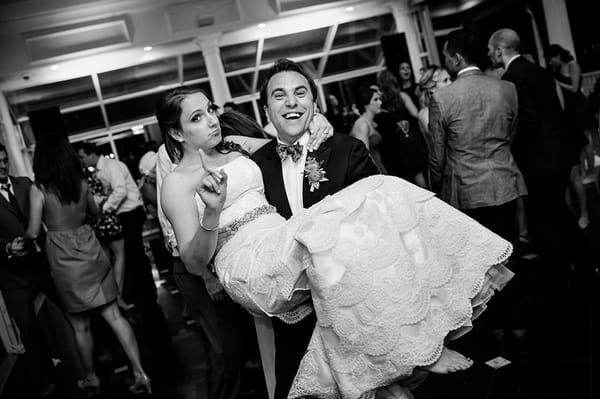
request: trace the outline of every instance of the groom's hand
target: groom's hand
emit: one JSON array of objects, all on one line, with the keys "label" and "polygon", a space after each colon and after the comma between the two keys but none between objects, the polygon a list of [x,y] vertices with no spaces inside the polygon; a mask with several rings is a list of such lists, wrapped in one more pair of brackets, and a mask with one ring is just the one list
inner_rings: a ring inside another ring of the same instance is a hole
[{"label": "groom's hand", "polygon": [[310,137],[307,145],[308,151],[313,151],[319,148],[320,144],[330,138],[334,133],[333,127],[325,117],[321,114],[315,114],[312,120],[309,125]]}]

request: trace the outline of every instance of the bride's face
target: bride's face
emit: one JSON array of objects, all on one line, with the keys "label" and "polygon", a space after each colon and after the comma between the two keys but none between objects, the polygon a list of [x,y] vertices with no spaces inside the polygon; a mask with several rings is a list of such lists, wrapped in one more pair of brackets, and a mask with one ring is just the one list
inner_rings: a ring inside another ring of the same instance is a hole
[{"label": "bride's face", "polygon": [[181,132],[179,140],[185,145],[191,146],[194,150],[201,149],[205,150],[213,148],[220,143],[222,138],[220,126],[218,118],[217,109],[207,97],[201,93],[195,93],[187,96],[181,103],[181,113],[180,120]]}]

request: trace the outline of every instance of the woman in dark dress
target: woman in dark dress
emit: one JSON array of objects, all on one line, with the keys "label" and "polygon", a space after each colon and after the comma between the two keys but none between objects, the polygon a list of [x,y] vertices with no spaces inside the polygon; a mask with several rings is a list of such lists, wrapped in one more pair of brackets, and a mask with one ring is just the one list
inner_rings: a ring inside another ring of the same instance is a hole
[{"label": "woman in dark dress", "polygon": [[[583,230],[589,223],[589,218],[583,181],[586,171],[591,172],[594,167],[594,153],[588,137],[593,125],[593,116],[587,105],[587,100],[581,90],[582,77],[580,68],[569,51],[556,44],[552,44],[546,49],[545,54],[551,67],[554,72],[554,76],[560,87],[564,100],[564,112],[567,123],[571,131],[571,143],[582,155],[578,165],[572,171],[570,188],[574,193],[578,202],[579,214],[578,224]],[[583,159],[588,163],[586,169]]]},{"label": "woman in dark dress", "polygon": [[46,251],[51,270],[51,275],[60,300],[73,327],[79,352],[86,374],[78,383],[79,387],[91,393],[98,393],[100,382],[95,372],[93,357],[94,345],[89,323],[91,311],[98,311],[114,331],[132,365],[135,382],[130,388],[133,393],[150,392],[150,380],[141,365],[137,341],[129,322],[122,316],[116,303],[118,290],[109,261],[90,225],[86,223],[87,213],[99,214],[88,184],[82,172],[78,156],[65,138],[52,137],[37,141],[33,165],[36,181],[30,191],[30,219],[27,234],[28,239],[36,238],[40,233],[42,220],[47,227],[46,240]]},{"label": "woman in dark dress", "polygon": [[412,102],[407,94],[401,91],[398,81],[391,72],[386,70],[381,72],[378,77],[378,85],[381,90],[384,111],[377,115],[375,121],[379,127],[379,131],[382,137],[380,148],[381,157],[388,174],[403,178],[427,189],[426,174],[428,159],[427,147],[423,136],[419,130],[416,107],[411,109]]}]

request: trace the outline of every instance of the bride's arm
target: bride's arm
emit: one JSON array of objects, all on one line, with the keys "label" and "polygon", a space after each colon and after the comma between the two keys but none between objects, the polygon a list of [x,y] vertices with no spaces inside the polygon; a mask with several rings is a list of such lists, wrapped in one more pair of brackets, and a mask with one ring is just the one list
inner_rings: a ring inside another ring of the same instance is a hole
[{"label": "bride's arm", "polygon": [[[332,126],[324,116],[320,114],[315,114],[309,126],[309,129],[311,133],[310,138],[307,146],[313,150],[318,149],[321,143],[329,138],[333,135],[334,131]],[[230,135],[223,138],[226,141],[231,141],[241,146],[245,150],[252,154],[272,140],[270,139],[257,138],[239,135]]]},{"label": "bride's arm", "polygon": [[164,181],[161,190],[161,198],[163,210],[174,231],[180,256],[188,271],[193,274],[202,275],[215,252],[217,237],[217,231],[212,229],[219,224],[220,209],[207,207],[202,215],[199,214],[195,198],[195,188],[186,177],[179,173],[170,173]]}]

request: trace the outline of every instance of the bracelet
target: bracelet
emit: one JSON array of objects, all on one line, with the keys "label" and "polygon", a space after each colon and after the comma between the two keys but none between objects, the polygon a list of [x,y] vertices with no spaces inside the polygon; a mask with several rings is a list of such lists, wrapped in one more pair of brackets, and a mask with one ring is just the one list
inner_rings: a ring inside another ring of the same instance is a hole
[{"label": "bracelet", "polygon": [[203,225],[203,219],[201,219],[200,222],[200,226],[203,230],[211,232],[214,231],[218,230],[219,226],[218,224],[213,228],[208,228]]}]

